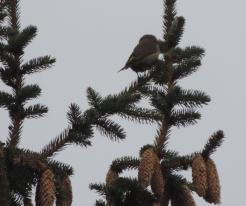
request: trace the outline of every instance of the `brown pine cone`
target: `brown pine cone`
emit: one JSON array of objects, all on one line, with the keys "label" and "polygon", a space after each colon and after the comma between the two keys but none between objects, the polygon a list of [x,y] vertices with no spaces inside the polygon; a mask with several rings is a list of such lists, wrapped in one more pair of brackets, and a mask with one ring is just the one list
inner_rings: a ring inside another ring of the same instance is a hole
[{"label": "brown pine cone", "polygon": [[219,204],[220,202],[220,189],[221,191],[219,177],[216,166],[213,160],[209,158],[208,158],[206,162],[207,169],[207,173],[208,189],[206,195],[204,199],[208,202],[210,203]]},{"label": "brown pine cone", "polygon": [[183,186],[183,196],[184,202],[185,204],[183,205],[188,206],[196,206],[196,204],[193,198],[192,194],[190,190],[187,186]]},{"label": "brown pine cone", "polygon": [[69,177],[67,176],[66,175],[63,179],[62,183],[61,188],[64,194],[61,195],[63,196],[58,195],[56,200],[56,206],[71,206],[72,204],[72,198],[73,198],[71,182]]},{"label": "brown pine cone", "polygon": [[143,188],[145,188],[150,185],[150,183],[152,176],[154,172],[154,168],[156,161],[156,155],[154,152],[153,148],[148,148],[150,149],[146,149],[141,156],[140,162],[138,170],[138,180],[140,184]]},{"label": "brown pine cone", "polygon": [[181,190],[177,193],[176,194],[173,198],[172,196],[171,202],[171,206],[196,206],[196,204],[191,193],[190,189],[185,185],[184,184],[181,188]]},{"label": "brown pine cone", "polygon": [[53,173],[50,169],[46,169],[42,174],[40,180],[39,178],[38,184],[36,190],[36,205],[39,206],[52,206],[54,205],[55,197],[55,192],[54,177]]},{"label": "brown pine cone", "polygon": [[165,185],[163,176],[160,163],[159,160],[159,159],[156,155],[156,162],[154,168],[154,172],[151,179],[151,188],[156,197],[160,200],[164,193],[164,191]]},{"label": "brown pine cone", "polygon": [[196,193],[200,196],[204,197],[206,195],[207,187],[207,178],[206,165],[204,160],[202,156],[203,155],[197,154],[194,158],[192,162],[192,174],[193,182],[195,189]]},{"label": "brown pine cone", "polygon": [[119,177],[117,173],[115,172],[110,168],[107,173],[106,178],[106,184],[108,185],[112,185],[112,184],[117,178],[118,180],[118,176]]}]

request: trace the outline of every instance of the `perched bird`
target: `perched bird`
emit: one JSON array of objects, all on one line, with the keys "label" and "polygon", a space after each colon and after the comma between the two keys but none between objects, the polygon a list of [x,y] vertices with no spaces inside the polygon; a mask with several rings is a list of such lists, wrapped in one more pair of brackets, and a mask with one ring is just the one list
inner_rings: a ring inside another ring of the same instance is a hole
[{"label": "perched bird", "polygon": [[157,38],[153,35],[147,34],[140,38],[139,42],[133,51],[123,68],[118,71],[126,70],[126,69],[130,68],[134,71],[138,73],[139,72],[143,72],[149,69],[158,59],[159,53],[160,55],[160,50]]}]

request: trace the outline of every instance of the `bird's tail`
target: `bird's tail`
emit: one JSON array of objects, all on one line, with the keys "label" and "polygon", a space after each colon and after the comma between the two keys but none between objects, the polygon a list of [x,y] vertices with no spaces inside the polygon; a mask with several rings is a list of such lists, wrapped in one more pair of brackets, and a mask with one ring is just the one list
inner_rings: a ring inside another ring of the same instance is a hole
[{"label": "bird's tail", "polygon": [[118,71],[119,72],[120,72],[129,68],[128,66],[125,66]]}]

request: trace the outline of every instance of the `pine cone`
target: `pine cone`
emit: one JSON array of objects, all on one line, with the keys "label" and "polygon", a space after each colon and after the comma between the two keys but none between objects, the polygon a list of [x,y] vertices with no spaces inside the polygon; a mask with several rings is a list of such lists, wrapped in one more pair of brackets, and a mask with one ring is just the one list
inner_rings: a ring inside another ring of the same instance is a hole
[{"label": "pine cone", "polygon": [[192,173],[193,183],[196,191],[198,195],[203,197],[206,195],[207,187],[207,178],[206,165],[204,160],[202,156],[202,155],[199,154],[195,156],[192,162]]},{"label": "pine cone", "polygon": [[177,193],[176,193],[175,197],[172,197],[171,202],[171,206],[196,206],[196,204],[191,193],[190,189],[185,185],[181,187],[181,190]]},{"label": "pine cone", "polygon": [[184,206],[196,206],[196,204],[193,198],[192,194],[190,190],[187,186],[183,186],[183,192],[182,196],[183,194],[184,204],[185,202]]},{"label": "pine cone", "polygon": [[106,178],[106,184],[108,185],[112,185],[112,184],[117,178],[118,180],[118,176],[119,177],[117,173],[115,172],[110,168],[107,173]]},{"label": "pine cone", "polygon": [[156,197],[160,200],[164,193],[164,189],[165,185],[163,176],[160,163],[159,160],[159,159],[156,155],[156,162],[154,167],[154,171],[153,175],[151,179],[151,188]]},{"label": "pine cone", "polygon": [[[106,184],[107,186],[111,186],[115,180],[117,180],[119,176],[117,176],[119,175],[110,168],[107,173],[106,178]],[[115,206],[114,200],[115,199],[111,197],[106,194],[106,199],[109,206]]]},{"label": "pine cone", "polygon": [[150,149],[146,149],[141,156],[140,162],[138,170],[138,180],[140,184],[143,188],[146,188],[148,186],[149,186],[152,176],[154,172],[154,168],[156,160],[156,155],[153,150],[153,148],[148,148]]},{"label": "pine cone", "polygon": [[208,158],[206,162],[207,172],[208,188],[207,193],[204,199],[208,202],[210,203],[219,204],[220,202],[220,183],[218,174],[215,163],[214,162],[212,159]]},{"label": "pine cone", "polygon": [[61,196],[58,195],[57,198],[56,202],[56,206],[71,206],[72,204],[72,188],[70,178],[67,176],[65,176],[62,182],[61,188],[64,194]]},{"label": "pine cone", "polygon": [[42,174],[40,179],[39,180],[36,190],[36,205],[39,206],[53,206],[55,199],[55,189],[54,180],[54,176],[51,170],[50,169],[46,169]]}]

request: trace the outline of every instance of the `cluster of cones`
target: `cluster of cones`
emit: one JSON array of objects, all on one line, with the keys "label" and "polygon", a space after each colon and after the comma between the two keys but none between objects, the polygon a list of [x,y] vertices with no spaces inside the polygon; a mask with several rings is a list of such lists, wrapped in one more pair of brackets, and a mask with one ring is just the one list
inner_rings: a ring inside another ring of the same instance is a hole
[{"label": "cluster of cones", "polygon": [[216,166],[213,160],[209,157],[205,159],[201,154],[197,154],[194,158],[192,162],[192,175],[194,188],[197,194],[202,197],[208,202],[210,203],[219,204],[220,202],[220,184],[219,177],[217,171]]},{"label": "cluster of cones", "polygon": [[140,164],[138,170],[138,180],[140,185],[144,188],[148,187],[150,185],[152,191],[157,199],[157,203],[156,201],[152,206],[168,206],[170,200],[172,206],[178,206],[182,205],[187,206],[195,206],[195,202],[192,196],[191,191],[186,185],[182,185],[179,189],[179,191],[172,198],[168,193],[168,192],[166,188],[166,183],[164,174],[161,168],[160,161],[158,157],[153,148],[147,148],[140,156]]},{"label": "cluster of cones", "polygon": [[36,205],[39,206],[53,206],[56,200],[56,205],[63,206],[71,206],[72,204],[72,189],[70,180],[68,176],[64,177],[62,181],[62,189],[65,194],[61,195],[57,195],[56,190],[54,176],[53,172],[49,169],[45,169],[42,174],[38,182],[36,190]]},{"label": "cluster of cones", "polygon": [[168,205],[168,199],[166,194],[165,196],[165,183],[163,175],[161,168],[160,161],[157,155],[152,147],[150,147],[142,152],[140,155],[140,162],[138,170],[138,179],[139,183],[144,189],[150,185],[153,192],[156,198],[158,199],[159,203],[155,203],[155,206],[162,205]]},{"label": "cluster of cones", "polygon": [[[168,193],[166,189],[166,183],[164,174],[161,168],[160,160],[155,152],[154,148],[150,147],[143,151],[140,155],[140,161],[138,169],[138,181],[142,188],[144,189],[151,185],[151,189],[158,201],[151,206],[168,206],[170,200],[172,206],[178,206],[182,205],[189,206],[197,206],[193,198],[191,190],[187,185],[182,185],[179,189],[176,196],[172,198]],[[207,202],[216,204],[220,203],[220,188],[219,177],[217,171],[216,166],[214,162],[211,158],[205,158],[200,154],[196,154],[193,159],[191,164],[192,168],[193,190],[200,196],[204,198]],[[111,169],[109,169],[106,177],[106,181],[107,185],[111,185],[119,177],[118,174]]]},{"label": "cluster of cones", "polygon": [[[152,190],[155,195],[160,202],[164,202],[166,196],[164,195],[165,191],[164,192],[165,185],[160,163],[160,161],[153,148],[148,148],[141,154],[141,158],[140,163],[138,170],[138,179],[141,186],[144,189],[150,185],[151,185]],[[119,177],[118,174],[111,169],[110,168],[106,176],[106,184],[108,185],[112,185],[115,180]],[[155,202],[155,206],[159,206],[160,204]],[[167,204],[165,205],[168,205],[168,201],[167,199]]]}]

